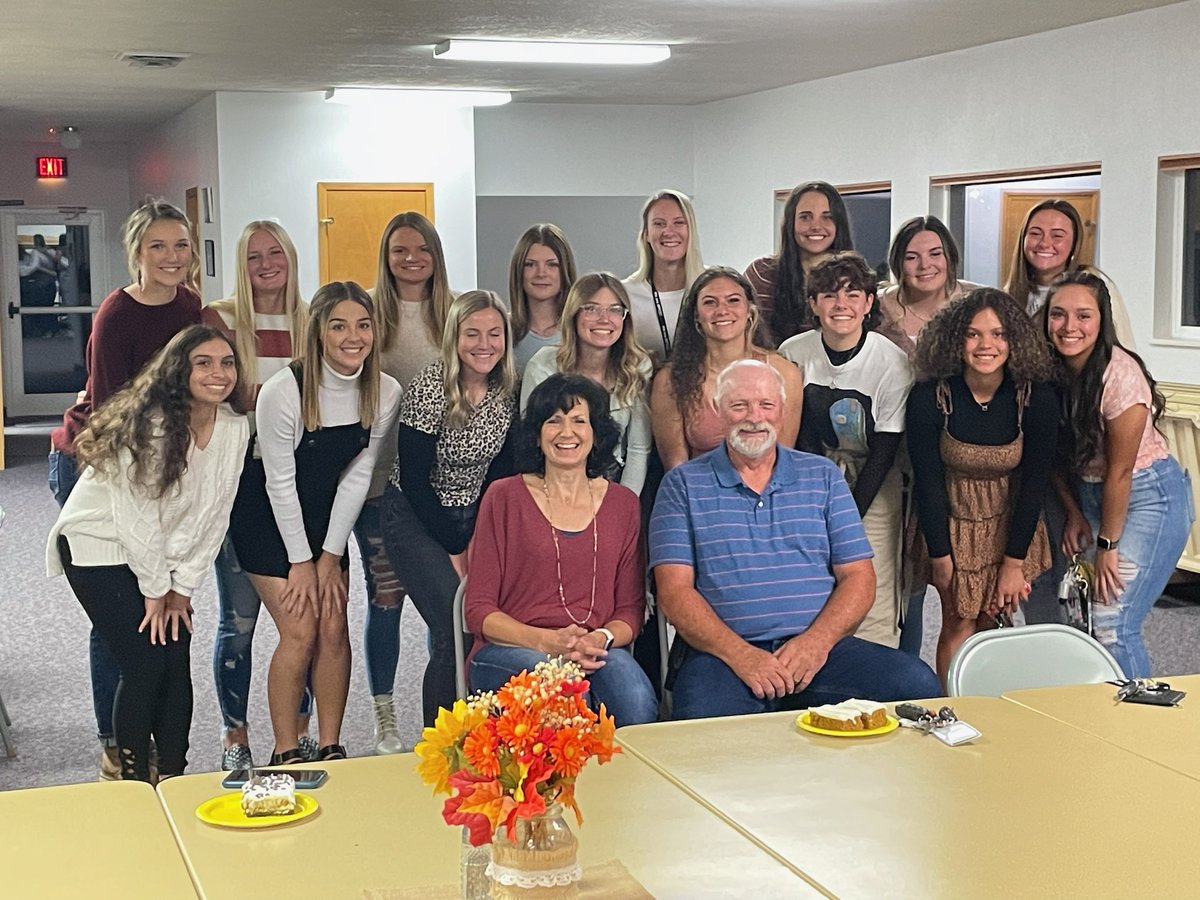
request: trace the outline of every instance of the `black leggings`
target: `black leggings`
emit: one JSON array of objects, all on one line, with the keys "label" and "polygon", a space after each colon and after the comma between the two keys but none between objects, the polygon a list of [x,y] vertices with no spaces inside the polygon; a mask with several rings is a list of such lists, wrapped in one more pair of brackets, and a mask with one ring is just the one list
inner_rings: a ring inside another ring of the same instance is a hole
[{"label": "black leggings", "polygon": [[67,580],[89,619],[112,651],[121,671],[113,709],[113,732],[121,750],[123,778],[149,781],[149,745],[152,734],[157,746],[160,775],[179,775],[185,771],[193,703],[190,675],[190,634],[181,624],[179,640],[152,646],[148,632],[137,633],[145,612],[145,602],[136,577],[127,565],[78,567],[72,564],[67,537],[59,536],[58,545]]}]

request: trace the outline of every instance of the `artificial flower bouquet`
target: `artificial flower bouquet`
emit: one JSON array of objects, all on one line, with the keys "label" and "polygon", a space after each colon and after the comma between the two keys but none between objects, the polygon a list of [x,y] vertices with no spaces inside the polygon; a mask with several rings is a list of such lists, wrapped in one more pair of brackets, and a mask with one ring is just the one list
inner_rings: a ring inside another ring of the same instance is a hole
[{"label": "artificial flower bouquet", "polygon": [[543,814],[549,803],[560,803],[573,809],[579,825],[583,819],[574,797],[576,778],[591,757],[605,764],[621,749],[614,746],[615,723],[602,704],[598,715],[589,708],[583,697],[590,687],[579,664],[559,658],[537,664],[533,672],[521,671],[496,692],[483,692],[455,701],[452,710],[440,709],[434,727],[426,727],[415,751],[421,758],[417,771],[436,793],[453,794],[444,802],[443,817],[448,824],[467,826],[472,845],[488,844],[501,823],[505,824],[510,840],[514,835],[517,820]]}]

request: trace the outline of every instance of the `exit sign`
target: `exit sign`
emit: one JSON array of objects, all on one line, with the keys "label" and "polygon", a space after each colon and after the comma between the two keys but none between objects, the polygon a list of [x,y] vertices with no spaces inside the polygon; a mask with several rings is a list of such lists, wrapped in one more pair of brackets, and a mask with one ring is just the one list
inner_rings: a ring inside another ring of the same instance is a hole
[{"label": "exit sign", "polygon": [[64,157],[54,157],[45,156],[37,158],[37,177],[41,179],[54,179],[67,177],[67,159]]}]

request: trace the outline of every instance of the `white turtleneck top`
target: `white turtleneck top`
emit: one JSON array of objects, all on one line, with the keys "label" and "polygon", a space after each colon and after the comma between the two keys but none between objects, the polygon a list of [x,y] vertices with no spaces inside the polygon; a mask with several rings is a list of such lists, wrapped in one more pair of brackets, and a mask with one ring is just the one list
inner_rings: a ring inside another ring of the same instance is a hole
[{"label": "white turtleneck top", "polygon": [[[280,533],[291,563],[305,562],[312,558],[295,484],[296,474],[295,453],[304,432],[299,388],[292,370],[286,367],[263,384],[258,400],[256,413],[258,442],[266,473],[266,488]],[[382,443],[397,416],[401,393],[400,384],[388,374],[381,374],[380,401],[371,429],[369,444],[351,463],[342,474],[322,548],[333,555],[341,556],[366,497],[374,464]],[[358,423],[359,419],[359,371],[349,376],[340,374],[323,361],[319,394],[320,423],[324,428]]]}]

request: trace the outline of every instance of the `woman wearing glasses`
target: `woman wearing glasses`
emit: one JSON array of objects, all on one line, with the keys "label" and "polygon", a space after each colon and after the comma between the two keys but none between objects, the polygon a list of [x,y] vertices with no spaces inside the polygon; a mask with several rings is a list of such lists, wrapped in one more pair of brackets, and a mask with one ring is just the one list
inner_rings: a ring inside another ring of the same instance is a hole
[{"label": "woman wearing glasses", "polygon": [[645,394],[652,369],[649,358],[638,341],[629,320],[630,302],[624,286],[610,273],[597,272],[582,276],[569,291],[562,318],[560,346],[540,349],[528,363],[522,385],[521,406],[523,412],[534,389],[554,373],[579,374],[591,379],[610,393],[609,411],[621,432],[614,452],[617,467],[606,476],[639,494],[645,481],[647,460],[651,445],[650,415]]}]

